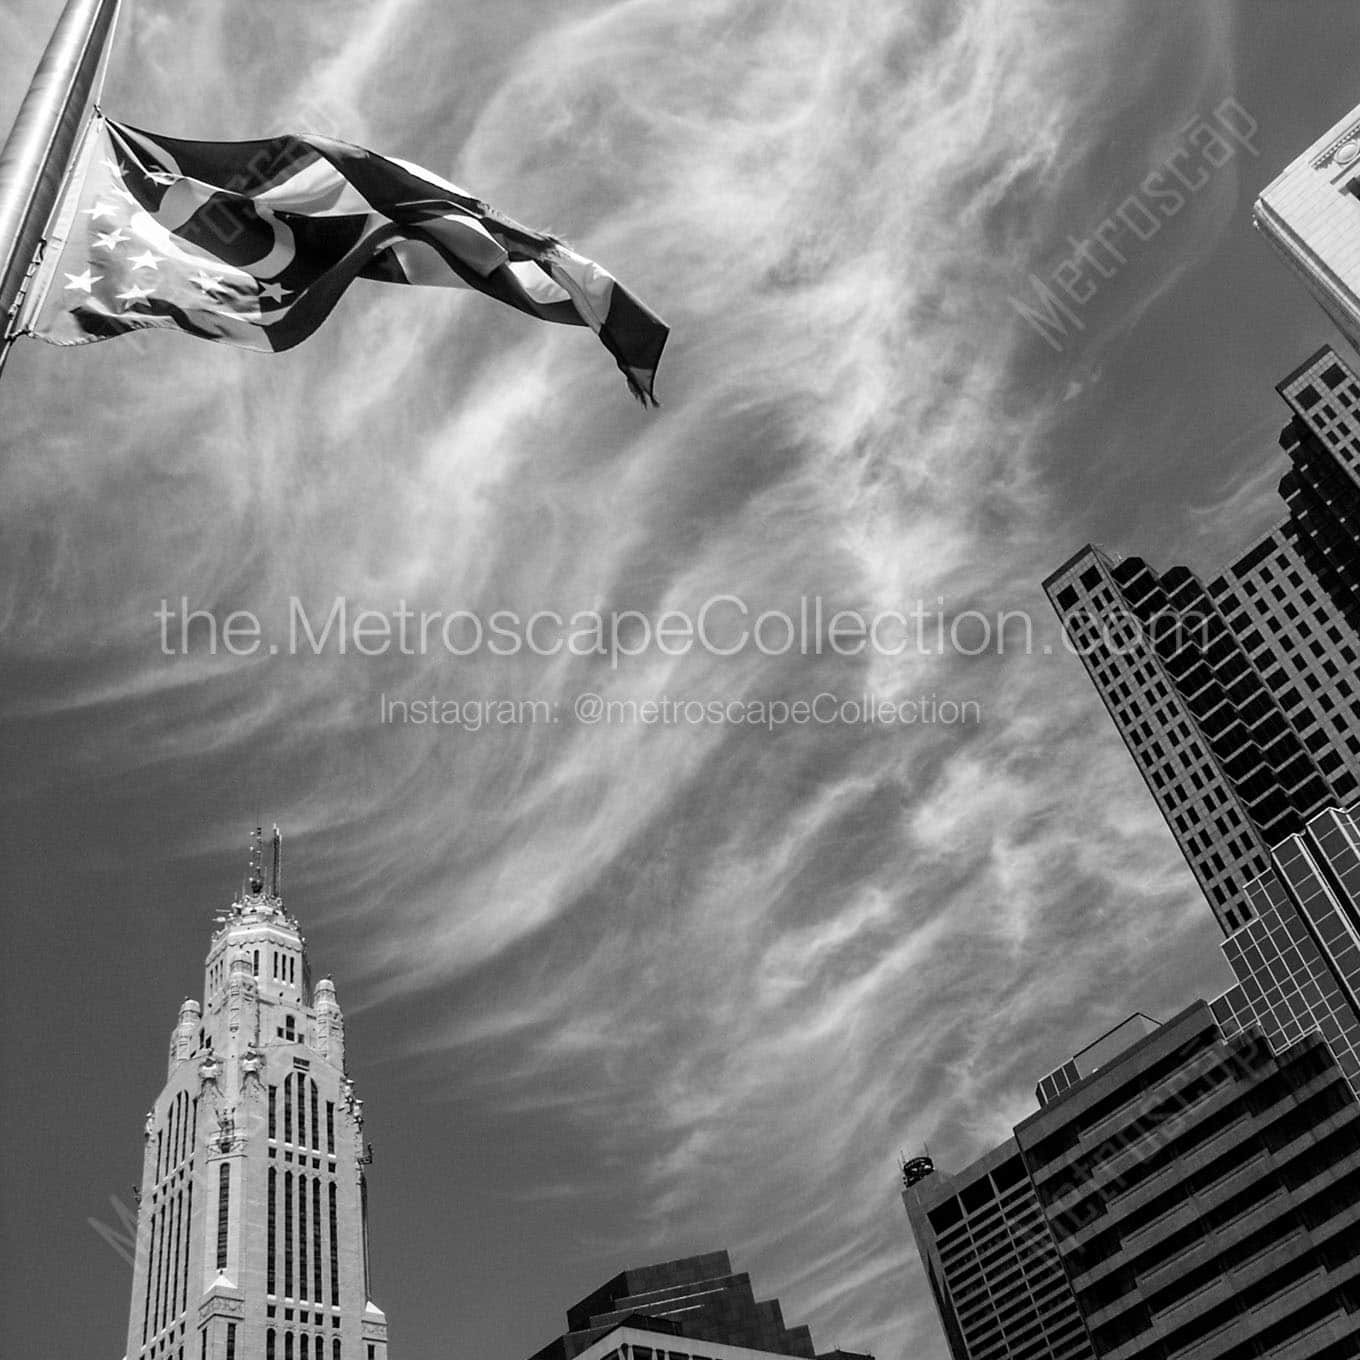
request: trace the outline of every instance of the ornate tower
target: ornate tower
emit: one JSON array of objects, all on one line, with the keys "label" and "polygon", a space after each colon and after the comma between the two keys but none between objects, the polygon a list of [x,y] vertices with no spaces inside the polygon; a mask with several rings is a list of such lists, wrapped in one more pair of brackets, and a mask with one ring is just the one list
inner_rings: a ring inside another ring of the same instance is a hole
[{"label": "ornate tower", "polygon": [[371,1157],[363,1138],[363,1106],[345,1072],[343,1017],[330,979],[312,983],[305,939],[281,901],[281,839],[275,827],[268,868],[262,831],[256,827],[247,874],[238,897],[218,920],[206,958],[203,1003],[185,999],[171,1035],[167,1082],[147,1117],[126,1360],[387,1360],[386,1317],[369,1299],[366,1169]]}]

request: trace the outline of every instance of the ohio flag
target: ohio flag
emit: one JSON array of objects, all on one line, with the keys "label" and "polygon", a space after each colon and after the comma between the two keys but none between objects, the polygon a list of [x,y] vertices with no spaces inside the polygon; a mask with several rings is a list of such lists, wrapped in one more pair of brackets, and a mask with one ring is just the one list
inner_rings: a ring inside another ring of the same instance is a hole
[{"label": "ohio flag", "polygon": [[669,330],[658,317],[603,269],[546,233],[527,228],[442,178],[410,163],[317,135],[234,143],[192,142],[151,135],[97,116],[82,148],[24,316],[24,332],[60,346],[87,343],[146,328],[167,328],[256,350],[279,351],[298,344],[320,326],[352,279],[471,288],[543,320],[590,327],[596,332],[640,400],[652,402],[654,375]]}]

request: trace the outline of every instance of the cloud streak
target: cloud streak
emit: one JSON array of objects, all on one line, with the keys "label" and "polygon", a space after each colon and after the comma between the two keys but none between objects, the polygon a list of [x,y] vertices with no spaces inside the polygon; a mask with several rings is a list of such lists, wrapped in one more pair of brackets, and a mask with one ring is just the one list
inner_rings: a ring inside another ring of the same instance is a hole
[{"label": "cloud streak", "polygon": [[[0,469],[0,638],[31,680],[12,712],[29,720],[90,719],[80,758],[103,773],[200,769],[225,786],[242,761],[304,847],[296,909],[348,932],[356,1032],[387,1014],[386,1055],[494,1113],[570,1132],[591,1153],[568,1178],[549,1165],[514,1190],[523,1201],[584,1205],[571,1245],[606,1272],[674,1251],[726,1244],[822,1343],[871,1348],[884,1360],[945,1354],[894,1187],[896,1149],[924,1141],[955,1166],[1007,1132],[1039,1074],[1136,1003],[1147,942],[1197,938],[1202,913],[1070,657],[646,657],[614,671],[587,657],[169,659],[158,654],[152,612],[163,597],[281,620],[295,597],[320,614],[337,594],[376,608],[691,609],[719,591],[777,610],[813,594],[850,608],[1028,609],[1047,620],[1036,582],[1072,545],[1050,454],[1060,396],[1119,330],[1036,379],[1034,339],[1005,301],[1074,221],[1089,221],[1120,188],[1095,169],[1120,114],[1144,143],[1123,164],[1154,158],[1171,108],[1194,110],[1227,79],[1229,34],[1213,5],[1161,7],[1185,56],[1168,77],[1165,38],[1134,3],[1100,8],[1034,0],[857,4],[638,1],[510,10],[499,34],[467,7],[392,0],[295,14],[248,3],[249,22],[143,3],[124,41],[148,79],[117,75],[108,102],[132,121],[187,135],[255,136],[295,117],[346,117],[341,134],[426,163],[607,262],[674,326],[655,417],[632,410],[588,335],[538,327],[476,298],[359,285],[309,346],[272,359],[154,337],[15,360],[31,400],[5,400],[14,450]],[[566,706],[586,688],[617,699],[931,695],[979,701],[981,727],[742,729],[554,724],[473,733],[379,727],[380,694],[533,697]],[[1217,207],[1151,267],[1120,282],[1133,307],[1222,229]],[[185,82],[202,92],[192,112],[175,106]]]}]

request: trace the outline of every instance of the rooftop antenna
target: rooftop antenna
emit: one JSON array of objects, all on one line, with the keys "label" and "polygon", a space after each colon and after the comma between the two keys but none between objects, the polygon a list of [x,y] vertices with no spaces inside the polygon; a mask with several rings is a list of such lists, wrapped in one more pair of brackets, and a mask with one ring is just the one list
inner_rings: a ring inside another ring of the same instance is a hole
[{"label": "rooftop antenna", "polygon": [[272,846],[272,856],[270,886],[270,896],[278,900],[281,896],[281,853],[282,837],[276,822],[273,827]]},{"label": "rooftop antenna", "polygon": [[257,824],[251,839],[251,853],[248,874],[248,888],[251,895],[258,896],[263,890],[263,838],[262,827]]}]

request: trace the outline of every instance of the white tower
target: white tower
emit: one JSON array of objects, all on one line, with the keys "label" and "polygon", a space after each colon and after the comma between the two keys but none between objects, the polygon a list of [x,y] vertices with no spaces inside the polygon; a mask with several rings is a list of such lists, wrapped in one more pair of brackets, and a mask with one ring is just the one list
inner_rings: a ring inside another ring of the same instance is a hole
[{"label": "white tower", "polygon": [[219,920],[206,959],[203,1003],[185,999],[171,1037],[167,1082],[146,1119],[144,1159],[126,1360],[387,1360],[386,1317],[369,1299],[366,1168],[371,1158],[363,1139],[363,1108],[345,1071],[343,1018],[329,978],[312,984],[304,937],[280,897],[281,839],[275,827],[267,872],[262,831],[256,827],[242,892]]}]

